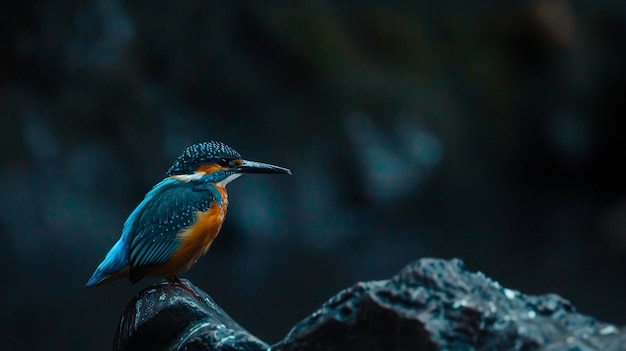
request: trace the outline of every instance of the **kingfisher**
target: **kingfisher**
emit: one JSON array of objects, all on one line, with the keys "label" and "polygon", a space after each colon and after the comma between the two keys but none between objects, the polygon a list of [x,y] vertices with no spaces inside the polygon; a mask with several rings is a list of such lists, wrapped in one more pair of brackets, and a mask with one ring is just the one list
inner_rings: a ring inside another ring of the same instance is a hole
[{"label": "kingfisher", "polygon": [[227,211],[228,201],[226,185],[245,173],[274,173],[292,174],[289,169],[269,164],[244,160],[238,152],[225,144],[217,141],[210,141],[192,145],[186,148],[166,173],[166,177],[152,188],[125,221],[120,238],[112,247],[86,284],[86,287],[97,286],[122,277],[128,277],[133,284],[147,276],[161,276],[174,283],[179,282],[178,275],[188,270],[201,257],[206,253],[220,231]]}]

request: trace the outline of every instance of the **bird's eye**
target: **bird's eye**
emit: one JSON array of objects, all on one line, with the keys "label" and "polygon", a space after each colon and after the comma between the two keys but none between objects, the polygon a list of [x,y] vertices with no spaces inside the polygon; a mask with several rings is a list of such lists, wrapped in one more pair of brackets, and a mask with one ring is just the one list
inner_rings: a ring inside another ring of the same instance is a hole
[{"label": "bird's eye", "polygon": [[225,167],[229,165],[228,159],[227,161],[225,158],[223,158],[219,160],[218,164],[221,166]]}]

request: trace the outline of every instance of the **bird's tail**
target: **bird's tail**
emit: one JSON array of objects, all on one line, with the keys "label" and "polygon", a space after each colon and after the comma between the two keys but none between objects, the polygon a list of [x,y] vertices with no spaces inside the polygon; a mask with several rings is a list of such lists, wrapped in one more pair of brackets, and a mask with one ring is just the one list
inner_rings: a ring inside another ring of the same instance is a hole
[{"label": "bird's tail", "polygon": [[124,242],[120,239],[111,249],[107,254],[105,258],[102,262],[96,269],[92,276],[85,285],[87,287],[97,286],[109,281],[125,276],[129,275],[129,268],[125,253],[126,251]]}]

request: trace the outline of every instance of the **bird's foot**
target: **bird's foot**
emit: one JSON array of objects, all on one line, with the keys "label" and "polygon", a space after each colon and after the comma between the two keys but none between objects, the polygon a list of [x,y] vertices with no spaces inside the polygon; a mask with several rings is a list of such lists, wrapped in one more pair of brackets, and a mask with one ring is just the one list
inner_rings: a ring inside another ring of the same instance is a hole
[{"label": "bird's foot", "polygon": [[195,292],[183,283],[180,280],[177,275],[174,275],[166,278],[167,281],[171,284],[179,287],[186,291],[199,300],[203,299],[195,293],[197,292]]}]

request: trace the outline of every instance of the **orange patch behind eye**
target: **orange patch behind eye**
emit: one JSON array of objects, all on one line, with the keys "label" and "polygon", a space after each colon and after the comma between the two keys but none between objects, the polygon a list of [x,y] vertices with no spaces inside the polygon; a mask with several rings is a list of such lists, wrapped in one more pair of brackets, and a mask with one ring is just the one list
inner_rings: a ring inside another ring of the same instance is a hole
[{"label": "orange patch behind eye", "polygon": [[225,168],[217,164],[202,164],[204,165],[200,165],[197,169],[196,172],[202,172],[206,174],[210,174],[217,171],[222,170],[226,169]]}]

